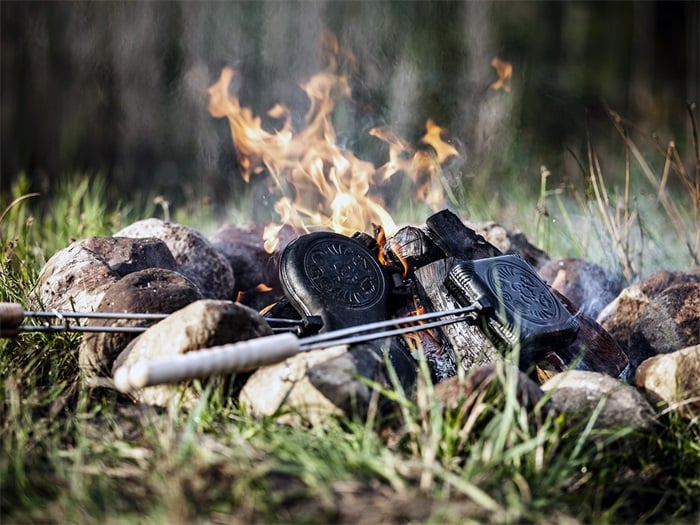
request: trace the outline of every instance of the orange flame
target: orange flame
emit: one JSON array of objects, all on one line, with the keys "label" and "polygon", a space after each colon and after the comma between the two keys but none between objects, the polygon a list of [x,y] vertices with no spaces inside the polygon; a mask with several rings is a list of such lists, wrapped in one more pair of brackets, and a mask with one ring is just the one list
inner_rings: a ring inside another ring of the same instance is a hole
[{"label": "orange flame", "polygon": [[[268,115],[280,121],[281,125],[275,132],[263,129],[261,119],[248,108],[242,107],[237,97],[228,94],[235,72],[230,68],[223,68],[219,81],[209,88],[209,111],[213,117],[228,119],[244,180],[250,183],[251,176],[266,172],[274,179],[278,197],[273,209],[279,214],[281,224],[269,224],[264,234],[266,251],[273,251],[277,242],[277,236],[282,224],[289,224],[303,231],[316,227],[325,228],[344,234],[370,230],[371,224],[381,225],[389,236],[398,229],[391,215],[384,207],[383,199],[376,192],[377,184],[400,172],[405,173],[415,185],[416,196],[435,209],[441,207],[444,199],[439,166],[449,158],[459,155],[455,148],[441,139],[442,129],[429,119],[422,142],[432,147],[432,152],[416,149],[387,128],[375,128],[369,133],[389,144],[389,159],[384,166],[377,168],[370,162],[358,158],[351,152],[336,145],[336,137],[331,117],[337,100],[352,97],[347,76],[337,74],[339,45],[333,34],[326,33],[323,44],[330,52],[327,68],[313,76],[301,86],[310,100],[310,107],[305,117],[305,128],[297,132],[293,129],[290,110],[279,103],[268,111]],[[346,54],[352,62],[355,58]]]},{"label": "orange flame", "polygon": [[387,241],[386,234],[385,230],[379,225],[375,230],[375,239],[379,247],[378,252],[378,259],[381,264],[386,266],[390,265],[385,255],[384,250]]},{"label": "orange flame", "polygon": [[460,155],[455,148],[442,140],[441,135],[443,130],[430,119],[426,122],[426,133],[421,141],[433,147],[435,154],[422,150],[417,150],[388,127],[381,127],[370,130],[370,135],[374,136],[387,143],[390,148],[389,161],[376,171],[382,180],[386,180],[398,172],[404,172],[410,177],[416,187],[416,197],[434,208],[440,207],[444,200],[444,192],[441,179],[439,166],[451,157]]},{"label": "orange flame", "polygon": [[502,89],[506,92],[510,92],[511,88],[512,66],[511,64],[496,57],[494,57],[491,62],[491,66],[495,68],[499,79],[490,85],[491,89],[497,90]]},{"label": "orange flame", "polygon": [[390,266],[393,264],[387,258],[385,252],[385,247],[388,242],[394,256],[395,255],[402,267],[402,274],[403,278],[407,277],[410,271],[409,265],[406,259],[401,254],[397,244],[392,237],[392,239],[387,239],[385,230],[380,226],[375,229],[374,236],[379,248],[378,255],[378,259],[381,264],[386,266]]},{"label": "orange flame", "polygon": [[269,292],[273,290],[271,287],[263,283],[260,283],[253,288],[249,290],[242,290],[238,292],[235,302],[241,302],[246,295],[251,292],[265,293]]},{"label": "orange flame", "polygon": [[[397,257],[402,266],[402,275],[404,279],[408,276],[410,269],[409,265],[407,261],[401,254],[399,250],[394,249],[394,253]],[[396,243],[390,240],[390,245],[392,248],[396,248]]]}]

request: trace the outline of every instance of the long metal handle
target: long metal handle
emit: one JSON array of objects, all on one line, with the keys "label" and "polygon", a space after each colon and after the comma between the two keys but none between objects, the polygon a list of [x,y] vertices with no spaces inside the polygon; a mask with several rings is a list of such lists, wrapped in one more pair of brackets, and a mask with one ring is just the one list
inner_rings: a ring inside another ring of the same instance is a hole
[{"label": "long metal handle", "polygon": [[[158,384],[173,383],[189,379],[202,378],[215,374],[222,375],[247,371],[266,365],[275,364],[298,353],[343,344],[350,344],[386,338],[391,336],[420,331],[459,322],[469,321],[474,318],[471,314],[480,310],[480,305],[384,321],[342,329],[310,337],[300,339],[292,334],[281,334],[259,338],[237,343],[228,344],[152,361],[142,361],[130,367],[124,366],[116,371],[114,377],[115,387],[124,392]],[[419,324],[420,320],[428,320],[448,316],[452,317]],[[384,328],[410,322],[410,326],[397,327],[390,330]]]},{"label": "long metal handle", "polygon": [[[69,319],[113,319],[136,320],[161,320],[166,318],[171,314],[157,313],[111,312],[78,312],[53,310],[49,311],[25,311],[20,303],[0,302],[0,337],[14,337],[20,332],[61,332],[65,331],[84,332],[124,332],[137,333],[145,331],[149,327],[127,326],[86,326],[68,322]],[[284,331],[303,324],[301,320],[292,319],[264,318],[271,326],[273,331]],[[52,324],[45,321],[42,325],[21,324],[25,317],[39,319],[51,319],[56,321]]]}]

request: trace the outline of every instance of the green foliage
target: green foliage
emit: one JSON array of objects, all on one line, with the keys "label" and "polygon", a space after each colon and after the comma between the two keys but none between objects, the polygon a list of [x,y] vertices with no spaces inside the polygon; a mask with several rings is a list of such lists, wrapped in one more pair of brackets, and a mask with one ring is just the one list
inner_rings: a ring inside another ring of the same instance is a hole
[{"label": "green foliage", "polygon": [[92,176],[79,174],[60,181],[56,186],[55,194],[46,196],[29,192],[29,180],[21,173],[13,185],[9,199],[0,198],[0,236],[2,271],[0,275],[0,299],[18,301],[24,303],[27,297],[21,294],[31,289],[42,266],[51,255],[77,239],[111,234],[133,214],[132,207],[119,207],[108,212],[104,203],[106,191],[106,179],[100,175]]}]

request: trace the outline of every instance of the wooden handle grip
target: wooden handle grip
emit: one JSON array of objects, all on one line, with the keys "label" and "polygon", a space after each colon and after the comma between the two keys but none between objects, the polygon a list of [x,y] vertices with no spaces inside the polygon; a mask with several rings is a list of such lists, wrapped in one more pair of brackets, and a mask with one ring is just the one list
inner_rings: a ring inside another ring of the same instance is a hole
[{"label": "wooden handle grip", "polygon": [[22,305],[16,303],[2,302],[0,305],[0,337],[9,337],[17,335],[19,327],[24,317],[24,311]]},{"label": "wooden handle grip", "polygon": [[130,367],[123,366],[114,373],[114,383],[117,389],[123,392],[159,384],[174,383],[185,380],[252,370],[263,365],[277,363],[299,352],[300,345],[299,340],[294,334],[284,333],[241,342],[228,344],[152,361],[142,361]]}]

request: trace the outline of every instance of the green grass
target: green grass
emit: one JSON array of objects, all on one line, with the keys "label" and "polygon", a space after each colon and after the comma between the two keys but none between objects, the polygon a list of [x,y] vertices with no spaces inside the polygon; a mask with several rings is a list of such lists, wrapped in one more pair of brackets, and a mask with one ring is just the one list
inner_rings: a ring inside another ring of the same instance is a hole
[{"label": "green grass", "polygon": [[[203,389],[200,404],[188,412],[175,405],[163,409],[134,405],[112,390],[88,387],[78,379],[77,354],[80,337],[74,334],[28,334],[0,341],[0,522],[176,523],[180,522],[429,523],[540,522],[544,523],[697,522],[700,480],[700,425],[671,413],[661,414],[654,430],[643,433],[630,429],[595,430],[589,423],[522,408],[517,401],[513,371],[503,366],[494,385],[479,394],[467,415],[441,408],[424,373],[415,399],[395,394],[399,417],[391,421],[335,419],[312,428],[292,427],[248,416],[222,387]],[[629,280],[657,269],[686,268],[693,264],[699,198],[690,191],[673,193],[677,213],[663,204],[663,192],[674,192],[670,176],[676,172],[679,187],[696,184],[697,175],[669,166],[666,184],[661,185],[668,155],[623,165],[622,176],[603,176],[591,145],[576,188],[552,184],[555,174],[538,173],[539,196],[513,190],[510,201],[455,190],[451,207],[475,220],[494,219],[509,227],[520,226],[531,239],[555,255],[584,256],[625,273]],[[105,184],[101,177],[75,176],[62,185],[49,200],[30,195],[27,181],[20,177],[11,195],[0,202],[1,271],[0,300],[29,303],[39,270],[50,255],[77,238],[108,234],[159,209],[108,208],[103,199]],[[657,186],[642,173],[647,169],[658,175]],[[669,215],[673,215],[675,236],[668,238]],[[626,136],[623,151],[632,151],[633,142]],[[405,211],[402,220],[424,220]],[[185,218],[175,210],[167,210],[182,223]]]}]

